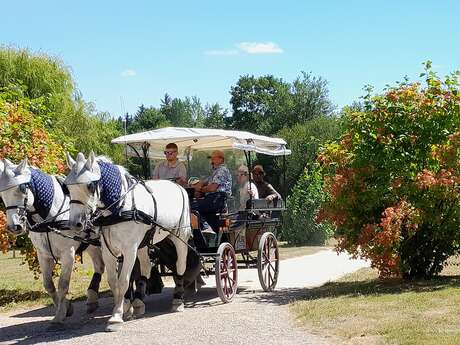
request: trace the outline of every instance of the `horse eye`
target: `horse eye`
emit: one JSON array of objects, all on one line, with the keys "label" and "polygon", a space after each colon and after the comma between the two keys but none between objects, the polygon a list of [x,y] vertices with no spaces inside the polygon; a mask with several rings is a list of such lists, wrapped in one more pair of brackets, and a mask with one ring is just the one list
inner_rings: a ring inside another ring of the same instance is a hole
[{"label": "horse eye", "polygon": [[21,193],[26,194],[27,192],[27,186],[25,184],[21,184],[19,187],[19,189]]},{"label": "horse eye", "polygon": [[94,194],[96,189],[96,184],[92,182],[93,183],[89,183],[87,186],[88,190],[91,194]]}]

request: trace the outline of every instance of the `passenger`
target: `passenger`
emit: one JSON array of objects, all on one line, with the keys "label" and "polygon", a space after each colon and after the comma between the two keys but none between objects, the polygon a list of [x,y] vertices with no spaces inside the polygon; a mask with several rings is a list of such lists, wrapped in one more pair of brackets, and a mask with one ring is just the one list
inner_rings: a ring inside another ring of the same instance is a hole
[{"label": "passenger", "polygon": [[178,146],[174,143],[167,144],[164,153],[166,158],[167,159],[156,165],[153,174],[152,179],[165,179],[172,180],[181,185],[185,186],[187,182],[186,175],[187,175],[186,170],[184,163],[180,162],[177,157],[178,153]]},{"label": "passenger", "polygon": [[258,190],[255,184],[249,181],[249,171],[247,165],[241,165],[237,171],[237,179],[239,186],[239,195],[240,203],[239,210],[245,210],[247,207],[247,203],[250,198],[257,199],[259,198]]},{"label": "passenger", "polygon": [[192,209],[197,210],[204,219],[206,220],[213,230],[217,232],[219,227],[219,220],[216,214],[222,212],[226,205],[227,197],[231,196],[232,178],[228,169],[224,163],[225,159],[223,151],[217,150],[210,155],[213,172],[210,177],[193,185],[196,192],[204,194],[204,198],[196,199],[192,205]]},{"label": "passenger", "polygon": [[261,165],[255,165],[252,171],[254,182],[257,188],[259,198],[264,199],[270,202],[276,199],[281,199],[281,195],[273,188],[273,186],[264,180],[265,172]]}]

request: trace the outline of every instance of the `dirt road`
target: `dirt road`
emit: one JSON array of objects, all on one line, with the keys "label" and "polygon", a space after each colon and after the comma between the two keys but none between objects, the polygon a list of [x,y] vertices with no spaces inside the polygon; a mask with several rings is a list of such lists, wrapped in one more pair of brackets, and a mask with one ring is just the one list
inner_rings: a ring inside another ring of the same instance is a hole
[{"label": "dirt road", "polygon": [[181,313],[169,313],[169,306],[172,295],[172,288],[167,287],[161,295],[149,296],[146,302],[146,317],[124,323],[122,331],[107,334],[104,330],[112,305],[111,297],[101,300],[101,305],[95,315],[88,317],[85,313],[85,303],[75,303],[75,314],[68,319],[65,331],[52,333],[46,331],[52,312],[51,308],[44,307],[31,310],[0,315],[0,344],[68,344],[89,345],[148,344],[156,345],[195,344],[246,344],[250,345],[267,344],[295,345],[300,344],[329,344],[328,339],[313,334],[313,330],[305,330],[297,326],[287,310],[289,302],[304,295],[307,287],[319,285],[366,266],[368,263],[358,260],[351,260],[345,255],[338,256],[332,251],[327,250],[311,255],[281,261],[278,288],[275,293],[264,293],[260,290],[256,270],[240,270],[240,291],[233,302],[228,304],[221,303],[214,288],[214,276],[206,279],[207,285],[195,296],[187,300],[185,312]]}]

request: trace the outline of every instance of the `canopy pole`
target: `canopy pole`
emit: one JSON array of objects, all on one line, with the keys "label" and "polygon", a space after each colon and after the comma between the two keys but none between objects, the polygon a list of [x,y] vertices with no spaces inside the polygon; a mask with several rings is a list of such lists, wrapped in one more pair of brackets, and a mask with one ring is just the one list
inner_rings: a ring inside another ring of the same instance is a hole
[{"label": "canopy pole", "polygon": [[[246,160],[248,168],[248,174],[249,188],[250,194],[249,192],[250,201],[251,206],[252,204],[253,197],[252,194],[252,173],[251,175],[252,168],[251,155],[251,151],[246,151],[246,150],[244,151],[246,158]],[[252,206],[251,207],[252,209]]]},{"label": "canopy pole", "polygon": [[145,179],[149,179],[150,176],[149,171],[149,166],[148,153],[150,144],[148,142],[144,142],[142,145],[143,159],[143,170],[144,177]]},{"label": "canopy pole", "polygon": [[283,197],[286,201],[287,194],[286,189],[286,155],[283,155]]},{"label": "canopy pole", "polygon": [[190,158],[191,147],[189,145],[188,148],[184,151],[186,152],[187,166],[187,177],[190,178],[191,176]]}]

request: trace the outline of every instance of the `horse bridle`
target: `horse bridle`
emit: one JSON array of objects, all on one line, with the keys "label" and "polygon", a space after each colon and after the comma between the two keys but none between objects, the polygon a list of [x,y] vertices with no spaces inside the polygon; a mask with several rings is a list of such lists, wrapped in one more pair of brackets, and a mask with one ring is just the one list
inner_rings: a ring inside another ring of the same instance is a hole
[{"label": "horse bridle", "polygon": [[23,205],[14,205],[6,207],[5,210],[11,210],[13,209],[18,210],[18,214],[21,220],[25,220],[26,223],[27,221],[27,213],[28,195],[28,191],[30,187],[29,183],[24,183],[19,185],[19,188],[21,192],[25,194],[24,203]]},{"label": "horse bridle", "polygon": [[[87,183],[87,187],[93,197],[95,193],[100,193],[99,189],[98,188],[99,181],[93,181],[88,184]],[[96,212],[97,212],[97,207],[95,211],[87,212],[85,212],[85,223],[88,223]],[[71,199],[69,203],[70,204],[77,204],[83,206],[87,206],[86,204],[79,200],[75,199]],[[90,207],[86,207],[86,210],[90,209]]]}]

